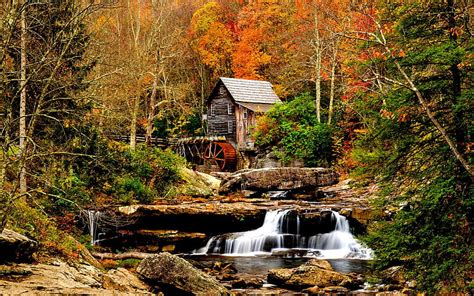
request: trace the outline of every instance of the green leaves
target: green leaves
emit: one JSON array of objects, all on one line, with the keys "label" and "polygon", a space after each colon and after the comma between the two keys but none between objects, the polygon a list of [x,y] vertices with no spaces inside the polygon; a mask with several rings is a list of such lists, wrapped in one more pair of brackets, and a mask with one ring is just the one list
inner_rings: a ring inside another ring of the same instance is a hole
[{"label": "green leaves", "polygon": [[333,141],[332,139],[333,131],[331,127],[325,124],[321,124],[317,123],[313,97],[308,94],[303,94],[288,102],[276,105],[273,109],[266,113],[265,117],[261,118],[257,126],[256,137],[256,144],[263,148],[267,148],[273,146],[276,153],[283,162],[289,162],[294,159],[300,159],[304,161],[306,166],[329,166],[334,158],[332,153],[333,149]]}]

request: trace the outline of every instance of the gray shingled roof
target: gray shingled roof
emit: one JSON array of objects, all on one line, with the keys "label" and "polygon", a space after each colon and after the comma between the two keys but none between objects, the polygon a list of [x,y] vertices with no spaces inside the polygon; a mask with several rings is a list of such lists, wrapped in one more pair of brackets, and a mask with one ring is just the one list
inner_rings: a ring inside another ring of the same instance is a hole
[{"label": "gray shingled roof", "polygon": [[251,103],[270,104],[274,104],[282,101],[278,97],[273,90],[271,83],[266,81],[250,80],[240,79],[221,77],[220,79],[223,83],[232,96],[236,103]]}]

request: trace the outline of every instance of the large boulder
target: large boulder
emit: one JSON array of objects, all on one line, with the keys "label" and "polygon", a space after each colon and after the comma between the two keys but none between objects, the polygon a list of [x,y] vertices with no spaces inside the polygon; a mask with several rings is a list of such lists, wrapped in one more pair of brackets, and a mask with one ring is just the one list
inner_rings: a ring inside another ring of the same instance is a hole
[{"label": "large boulder", "polygon": [[350,275],[340,273],[333,270],[329,262],[322,260],[314,259],[309,261],[305,264],[295,268],[289,268],[273,269],[269,271],[268,278],[268,282],[274,284],[281,286],[300,290],[303,289],[316,286],[321,288],[333,286],[340,286],[354,288],[359,284],[356,278]]},{"label": "large boulder", "polygon": [[245,170],[236,172],[229,178],[223,181],[219,190],[220,193],[226,193],[237,190],[265,191],[290,190],[294,191],[312,189],[322,186],[328,186],[338,183],[338,174],[331,169],[323,168],[310,168],[288,167],[280,167],[278,168],[269,168]]},{"label": "large boulder", "polygon": [[38,246],[37,242],[28,238],[25,236],[10,230],[4,229],[0,236],[0,262],[14,262],[21,261],[19,262],[31,261],[33,253],[37,250]]},{"label": "large boulder", "polygon": [[214,278],[201,271],[185,260],[177,256],[166,252],[150,256],[144,259],[137,268],[137,272],[149,283],[157,286],[171,295],[189,294],[200,295],[228,295],[229,293],[227,289]]},{"label": "large boulder", "polygon": [[176,186],[175,190],[177,195],[190,196],[199,196],[206,197],[215,195],[218,191],[221,181],[217,178],[213,176],[197,171],[185,168],[181,168],[180,173],[181,178],[182,182]]}]

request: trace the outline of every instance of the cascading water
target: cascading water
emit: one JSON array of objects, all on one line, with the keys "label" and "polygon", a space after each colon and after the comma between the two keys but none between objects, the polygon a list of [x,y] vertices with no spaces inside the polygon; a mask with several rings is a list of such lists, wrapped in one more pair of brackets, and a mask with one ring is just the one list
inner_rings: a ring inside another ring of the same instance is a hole
[{"label": "cascading water", "polygon": [[313,250],[319,251],[323,257],[328,259],[347,258],[371,259],[371,250],[363,246],[355,239],[350,231],[350,227],[347,218],[334,211],[333,210],[331,219],[335,220],[335,229],[328,233],[319,234],[310,237],[304,247]]},{"label": "cascading water", "polygon": [[98,223],[102,215],[103,214],[99,211],[87,210],[86,213],[86,219],[85,219],[87,226],[89,230],[89,234],[91,238],[91,244],[94,245],[98,242]]},{"label": "cascading water", "polygon": [[196,251],[195,254],[219,254],[237,256],[251,256],[261,254],[271,254],[276,250],[295,249],[306,250],[308,254],[318,254],[317,257],[329,259],[346,258],[371,259],[371,251],[360,244],[351,234],[348,220],[343,216],[336,212],[332,211],[331,218],[335,225],[334,230],[328,233],[323,233],[308,237],[300,235],[300,217],[290,210],[277,210],[267,212],[262,226],[254,230],[243,232],[220,235],[213,237],[207,242],[206,246]]}]

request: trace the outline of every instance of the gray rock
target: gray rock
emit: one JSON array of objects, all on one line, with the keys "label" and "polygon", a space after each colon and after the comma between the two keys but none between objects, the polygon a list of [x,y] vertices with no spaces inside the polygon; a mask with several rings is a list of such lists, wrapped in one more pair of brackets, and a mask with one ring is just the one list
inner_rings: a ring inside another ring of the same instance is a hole
[{"label": "gray rock", "polygon": [[236,172],[229,178],[222,182],[219,192],[226,193],[238,190],[264,191],[291,190],[297,191],[299,190],[316,188],[322,186],[328,186],[338,182],[338,174],[331,169],[323,168],[309,168],[287,167],[281,167],[277,168],[270,168],[246,170]]},{"label": "gray rock", "polygon": [[4,229],[0,236],[0,262],[20,262],[31,261],[33,253],[37,251],[38,247],[38,243],[35,241],[30,239],[25,236],[13,231],[6,229]]},{"label": "gray rock", "polygon": [[214,278],[201,271],[185,260],[177,256],[165,252],[145,258],[137,268],[137,271],[149,284],[156,285],[164,291],[170,293],[170,295],[188,294],[201,295],[229,295],[228,290]]}]

